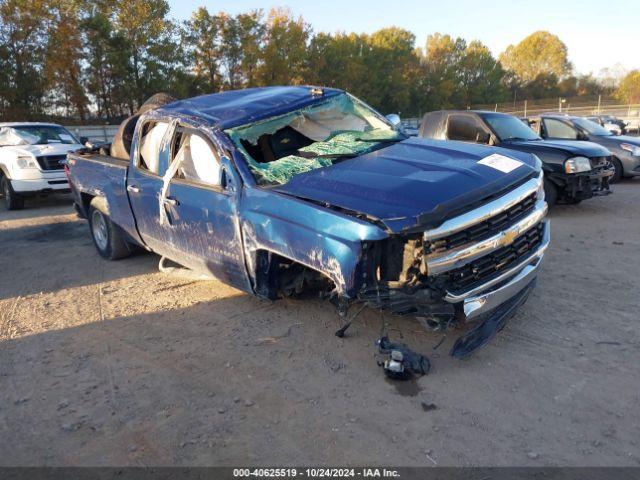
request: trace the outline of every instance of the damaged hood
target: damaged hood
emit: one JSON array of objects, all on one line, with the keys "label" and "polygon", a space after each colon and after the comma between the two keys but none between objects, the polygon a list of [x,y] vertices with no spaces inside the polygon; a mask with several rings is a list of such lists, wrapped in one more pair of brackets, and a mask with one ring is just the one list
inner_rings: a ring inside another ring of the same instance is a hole
[{"label": "damaged hood", "polygon": [[[457,142],[450,142],[412,138],[376,151],[323,168],[296,175],[286,184],[272,188],[279,192],[367,216],[372,219],[383,223],[388,230],[395,233],[415,228],[433,228],[452,216],[458,215],[512,189],[537,173],[534,158],[529,154],[497,148]],[[478,162],[493,154],[498,154],[519,161],[521,165],[508,172]]]}]

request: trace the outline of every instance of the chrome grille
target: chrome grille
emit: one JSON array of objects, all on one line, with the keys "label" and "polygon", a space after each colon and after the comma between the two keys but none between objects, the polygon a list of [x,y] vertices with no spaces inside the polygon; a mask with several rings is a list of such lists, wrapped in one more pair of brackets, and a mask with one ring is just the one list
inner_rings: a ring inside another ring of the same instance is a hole
[{"label": "chrome grille", "polygon": [[66,159],[66,155],[50,155],[48,156],[37,156],[36,158],[42,170],[60,170],[64,168],[64,165],[60,163],[62,161]]},{"label": "chrome grille", "polygon": [[544,218],[547,212],[547,203],[539,195],[542,190],[543,177],[541,173],[537,178],[530,180],[505,195],[450,220],[435,228],[424,232],[425,254],[422,260],[422,269],[441,288],[449,292],[457,292],[482,288],[486,284],[509,272],[544,248],[544,239],[546,234]]},{"label": "chrome grille", "polygon": [[438,277],[446,281],[449,291],[461,291],[469,289],[488,280],[522,261],[541,245],[545,226],[543,221],[520,236],[511,244],[505,247],[501,248],[462,267],[447,272]]},{"label": "chrome grille", "polygon": [[537,200],[537,195],[535,191],[520,202],[501,212],[487,219],[468,228],[454,234],[425,243],[425,254],[431,254],[441,252],[459,247],[463,245],[481,240],[495,234],[521,219],[533,211]]}]

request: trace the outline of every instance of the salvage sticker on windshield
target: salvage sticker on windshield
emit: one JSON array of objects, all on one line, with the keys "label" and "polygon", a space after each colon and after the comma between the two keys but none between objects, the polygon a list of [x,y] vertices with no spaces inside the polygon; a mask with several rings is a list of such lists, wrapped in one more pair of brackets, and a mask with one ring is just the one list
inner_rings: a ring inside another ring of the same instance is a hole
[{"label": "salvage sticker on windshield", "polygon": [[517,160],[498,154],[493,154],[479,161],[478,163],[495,169],[503,172],[508,173],[514,170],[524,164]]}]

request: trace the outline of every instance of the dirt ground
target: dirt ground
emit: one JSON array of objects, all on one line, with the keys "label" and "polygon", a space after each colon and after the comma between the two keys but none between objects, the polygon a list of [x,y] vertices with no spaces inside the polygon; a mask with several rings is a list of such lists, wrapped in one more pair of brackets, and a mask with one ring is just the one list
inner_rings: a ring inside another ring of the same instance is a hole
[{"label": "dirt ground", "polygon": [[640,271],[640,179],[616,185],[614,195],[552,210],[552,239],[535,292],[502,333],[468,361],[454,360],[446,354],[460,331],[450,332],[441,346],[434,350],[442,336],[424,332],[414,319],[390,319],[392,340],[402,340],[433,359],[433,373],[412,383],[388,382],[373,357],[381,314],[365,310],[343,340],[332,335],[338,325],[332,306],[319,300],[260,301],[215,281],[202,281],[158,272],[156,255],[144,254],[116,262],[103,261],[94,250],[86,223],[73,215],[69,197],[38,199],[21,212],[0,211],[0,460],[0,465],[284,465],[288,464],[489,466],[500,465],[567,465],[636,466],[640,464],[640,299],[637,276]]}]

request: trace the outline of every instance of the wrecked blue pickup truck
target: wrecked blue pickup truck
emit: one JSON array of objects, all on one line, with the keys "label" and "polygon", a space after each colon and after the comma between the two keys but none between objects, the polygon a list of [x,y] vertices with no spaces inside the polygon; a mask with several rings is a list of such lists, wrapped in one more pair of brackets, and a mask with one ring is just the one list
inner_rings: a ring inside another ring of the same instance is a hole
[{"label": "wrecked blue pickup truck", "polygon": [[462,358],[488,341],[526,299],[534,285],[539,265],[550,238],[540,161],[534,155],[484,146],[405,137],[383,116],[348,93],[336,89],[309,87],[269,87],[225,92],[172,102],[141,114],[130,126],[125,146],[131,158],[114,158],[109,151],[81,150],[68,156],[68,172],[78,212],[88,220],[95,245],[102,256],[112,259],[121,258],[140,246],[186,267],[212,276],[241,290],[269,299],[315,291],[332,301],[348,327],[348,309],[357,303],[417,318],[424,326],[438,331],[473,320],[476,325],[454,344],[452,355]]}]

